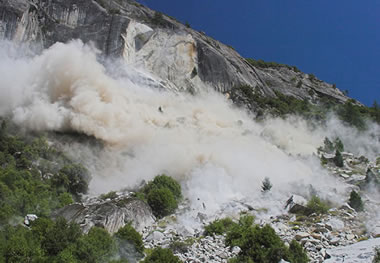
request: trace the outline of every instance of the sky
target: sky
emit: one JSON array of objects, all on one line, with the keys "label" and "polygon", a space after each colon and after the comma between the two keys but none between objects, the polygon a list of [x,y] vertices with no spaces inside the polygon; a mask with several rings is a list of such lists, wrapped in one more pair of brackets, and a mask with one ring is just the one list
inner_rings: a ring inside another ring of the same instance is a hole
[{"label": "sky", "polygon": [[312,73],[320,79],[330,83],[335,83],[339,89],[348,91],[348,95],[369,106],[373,104],[374,100],[380,103],[380,0],[317,0],[313,1],[301,0],[240,0],[236,1],[218,0],[140,0],[139,2],[149,7],[174,17],[183,22],[188,22],[192,28],[204,32],[215,39],[233,47],[244,57],[277,62],[296,66],[305,73]]}]

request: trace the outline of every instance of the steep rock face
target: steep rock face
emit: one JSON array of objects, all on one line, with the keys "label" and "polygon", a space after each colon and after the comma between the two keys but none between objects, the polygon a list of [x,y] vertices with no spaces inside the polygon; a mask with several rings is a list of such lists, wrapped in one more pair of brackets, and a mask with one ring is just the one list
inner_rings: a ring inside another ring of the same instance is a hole
[{"label": "steep rock face", "polygon": [[122,227],[129,223],[138,231],[142,231],[143,228],[152,224],[155,220],[150,207],[145,202],[132,198],[126,197],[116,200],[109,200],[103,201],[97,200],[97,202],[86,204],[77,203],[64,207],[56,212],[55,217],[64,217],[67,221],[78,223],[86,234],[93,226],[103,227],[110,233],[115,233]]},{"label": "steep rock face", "polygon": [[286,67],[272,68],[261,68],[251,65],[232,48],[212,39],[204,34],[187,27],[170,17],[158,15],[153,11],[131,0],[126,1],[114,0],[107,1],[99,0],[0,0],[0,38],[10,39],[17,42],[29,42],[38,43],[47,48],[56,42],[66,42],[72,39],[79,38],[84,42],[93,42],[102,53],[109,56],[122,57],[128,62],[144,68],[162,79],[162,85],[169,89],[194,91],[210,87],[221,92],[227,92],[234,87],[242,85],[248,85],[267,96],[274,96],[276,91],[299,98],[317,101],[323,97],[333,99],[338,102],[343,102],[348,99],[344,94],[331,85]]}]

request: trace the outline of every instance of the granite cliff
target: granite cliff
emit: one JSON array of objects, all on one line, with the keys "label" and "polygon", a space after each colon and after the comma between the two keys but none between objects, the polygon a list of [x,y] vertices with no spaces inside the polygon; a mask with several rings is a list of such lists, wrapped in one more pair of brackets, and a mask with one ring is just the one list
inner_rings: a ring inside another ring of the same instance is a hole
[{"label": "granite cliff", "polygon": [[322,98],[331,99],[335,102],[345,102],[348,98],[334,86],[317,79],[311,74],[306,74],[299,71],[294,67],[281,66],[277,67],[262,67],[254,66],[241,56],[231,47],[209,37],[203,32],[196,31],[172,18],[152,10],[134,1],[128,0],[82,0],[78,1],[68,0],[0,0],[0,39],[9,39],[15,42],[32,43],[42,48],[47,48],[57,42],[66,42],[72,39],[81,39],[84,43],[91,42],[105,55],[123,59],[128,62],[146,69],[161,79],[162,87],[174,90],[185,90],[193,92],[210,87],[221,92],[228,92],[235,87],[246,85],[253,88],[262,95],[275,97],[277,92],[298,98],[316,102]]}]

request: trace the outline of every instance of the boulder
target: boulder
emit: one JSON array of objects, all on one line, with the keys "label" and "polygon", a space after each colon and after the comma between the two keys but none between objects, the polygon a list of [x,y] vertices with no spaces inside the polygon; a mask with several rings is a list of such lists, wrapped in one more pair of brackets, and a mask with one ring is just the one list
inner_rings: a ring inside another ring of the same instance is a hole
[{"label": "boulder", "polygon": [[55,218],[62,216],[68,221],[78,223],[86,234],[92,226],[104,227],[110,234],[117,232],[122,227],[129,223],[138,231],[140,231],[145,227],[154,223],[155,219],[148,204],[136,198],[125,197],[117,200],[108,200],[101,202],[96,202],[89,204],[77,203],[69,205],[57,211],[53,216]]},{"label": "boulder", "polygon": [[306,206],[307,200],[301,196],[296,195],[292,195],[287,201],[285,207],[286,210],[287,208],[289,213],[299,214],[308,215],[312,214],[313,211],[307,207]]},{"label": "boulder", "polygon": [[299,232],[295,235],[295,239],[298,241],[303,240],[301,239],[307,238],[311,235],[310,234],[306,232]]},{"label": "boulder", "polygon": [[374,250],[376,247],[380,246],[380,238],[375,239],[371,239],[364,241],[359,242],[349,246],[337,247],[332,249],[328,249],[326,252],[328,259],[324,261],[325,263],[352,262],[366,262],[371,263],[375,253]]}]

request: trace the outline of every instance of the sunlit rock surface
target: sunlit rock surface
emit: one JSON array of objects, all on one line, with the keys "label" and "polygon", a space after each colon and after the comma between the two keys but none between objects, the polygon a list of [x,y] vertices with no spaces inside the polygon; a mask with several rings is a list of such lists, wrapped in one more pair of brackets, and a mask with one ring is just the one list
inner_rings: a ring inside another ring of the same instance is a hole
[{"label": "sunlit rock surface", "polygon": [[260,68],[252,66],[231,47],[221,43],[209,37],[203,32],[196,31],[165,15],[157,22],[154,18],[155,12],[133,1],[106,1],[84,0],[78,1],[56,0],[52,1],[42,0],[29,1],[25,0],[12,1],[8,0],[1,0],[0,5],[0,39],[10,39],[16,42],[25,42],[42,47],[48,47],[57,42],[66,42],[70,40],[80,38],[84,43],[91,42],[105,55],[118,58],[123,58],[129,63],[136,64],[151,72],[162,79],[164,87],[175,90],[186,90],[190,92],[194,92],[210,87],[221,92],[229,92],[232,88],[242,85],[248,85],[267,96],[275,96],[274,90],[301,99],[316,101],[325,97],[338,102],[344,102],[347,98],[343,93],[331,85],[303,73],[287,67],[274,68]]},{"label": "sunlit rock surface", "polygon": [[55,217],[63,216],[68,221],[77,223],[81,226],[82,230],[86,233],[94,226],[102,227],[110,233],[115,233],[122,227],[129,223],[137,230],[140,231],[145,227],[151,225],[155,219],[149,206],[141,200],[128,197],[123,197],[113,200],[106,199],[108,200],[95,199],[88,203],[76,203],[65,207],[56,212]]}]

